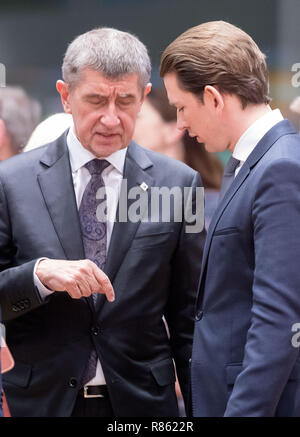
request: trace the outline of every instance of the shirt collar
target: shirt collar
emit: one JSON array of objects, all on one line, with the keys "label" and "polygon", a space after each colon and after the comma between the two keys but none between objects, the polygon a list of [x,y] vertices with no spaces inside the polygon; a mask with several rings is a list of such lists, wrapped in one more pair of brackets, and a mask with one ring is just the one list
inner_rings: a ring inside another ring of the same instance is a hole
[{"label": "shirt collar", "polygon": [[[88,150],[84,148],[76,136],[73,125],[69,130],[67,137],[67,144],[69,151],[70,161],[72,173],[76,172],[88,162],[97,157],[92,153]],[[109,156],[105,158],[107,161],[123,175],[126,153],[128,147],[122,149],[115,152]]]},{"label": "shirt collar", "polygon": [[276,109],[269,112],[261,117],[252,124],[243,134],[238,141],[234,149],[232,156],[242,162],[245,162],[248,157],[254,149],[258,143],[263,137],[274,125],[283,120],[283,117],[279,109]]}]

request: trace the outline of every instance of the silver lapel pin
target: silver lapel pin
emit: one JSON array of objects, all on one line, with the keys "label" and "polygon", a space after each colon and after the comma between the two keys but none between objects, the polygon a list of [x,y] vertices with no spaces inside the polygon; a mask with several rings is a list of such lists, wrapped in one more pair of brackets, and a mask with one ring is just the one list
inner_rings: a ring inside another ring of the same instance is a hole
[{"label": "silver lapel pin", "polygon": [[143,191],[147,191],[149,187],[148,186],[144,181],[141,185],[140,183],[140,187]]}]

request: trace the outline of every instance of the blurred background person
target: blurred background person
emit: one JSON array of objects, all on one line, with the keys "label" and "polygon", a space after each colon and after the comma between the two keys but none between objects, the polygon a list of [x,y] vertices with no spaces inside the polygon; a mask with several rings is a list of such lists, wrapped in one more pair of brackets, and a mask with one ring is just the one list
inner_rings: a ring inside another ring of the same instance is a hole
[{"label": "blurred background person", "polygon": [[176,109],[169,104],[166,92],[164,88],[153,88],[151,92],[147,97],[138,116],[133,139],[142,146],[181,161],[200,173],[205,191],[205,227],[208,228],[211,217],[217,205],[223,170],[223,165],[217,156],[209,153],[197,142],[195,138],[192,138],[185,132],[178,130],[176,126]]},{"label": "blurred background person", "polygon": [[7,402],[5,394],[3,390],[1,390],[2,387],[1,382],[1,375],[11,370],[14,366],[14,360],[4,338],[4,337],[1,331],[0,340],[0,355],[1,361],[0,382],[0,417],[9,417],[11,416],[9,408]]},{"label": "blurred background person", "polygon": [[72,115],[62,112],[51,115],[44,120],[39,123],[34,130],[31,135],[24,149],[24,152],[31,150],[51,142],[55,140],[68,128],[73,124]]},{"label": "blurred background person", "polygon": [[[9,86],[0,88],[0,161],[3,161],[15,155],[21,153],[33,130],[39,121],[41,112],[40,106],[38,102],[27,95],[27,93],[21,87]],[[8,348],[3,338],[0,337],[0,402],[0,417],[2,417],[4,408],[4,416],[9,416],[9,412],[5,396],[2,392],[1,374],[10,370],[13,366],[13,359]]]},{"label": "blurred background person", "polygon": [[297,117],[296,127],[300,134],[300,96],[298,96],[292,101],[289,108],[290,108],[291,112],[293,112]]},{"label": "blurred background person", "polygon": [[40,105],[37,101],[29,96],[21,87],[12,86],[8,86],[4,88],[0,88],[0,162],[20,153],[26,144],[32,132],[38,123],[40,119],[41,110]]},{"label": "blurred background person", "polygon": [[[2,376],[1,378],[2,370],[2,364],[1,355],[2,351],[1,346],[2,340],[1,342],[2,334],[2,328],[1,324],[0,325],[0,418],[3,417],[3,400],[2,383]],[[1,323],[1,309],[0,310],[0,323]]]}]

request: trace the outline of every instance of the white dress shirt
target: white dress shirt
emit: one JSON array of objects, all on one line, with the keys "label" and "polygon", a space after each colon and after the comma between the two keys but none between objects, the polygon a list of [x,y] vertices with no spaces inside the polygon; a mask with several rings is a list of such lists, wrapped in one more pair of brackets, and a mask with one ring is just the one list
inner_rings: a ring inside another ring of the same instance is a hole
[{"label": "white dress shirt", "polygon": [[[111,164],[103,171],[102,175],[105,186],[110,188],[107,192],[107,244],[106,249],[108,250],[111,237],[117,209],[123,175],[127,147],[126,147],[105,158]],[[84,167],[86,163],[96,158],[93,154],[82,146],[74,131],[74,127],[71,127],[67,136],[67,144],[69,151],[70,161],[75,194],[78,210],[80,205],[84,192],[91,178],[91,176],[87,168]],[[43,285],[35,273],[38,262],[44,258],[40,258],[36,263],[34,271],[34,282],[39,291],[42,299],[54,292]],[[106,383],[100,361],[98,359],[96,375],[87,385],[101,385]]]},{"label": "white dress shirt", "polygon": [[279,109],[274,109],[276,110],[272,110],[255,121],[243,134],[238,141],[234,149],[232,156],[237,159],[241,161],[239,165],[235,171],[235,177],[248,157],[254,149],[258,143],[269,130],[275,125],[284,119]]}]

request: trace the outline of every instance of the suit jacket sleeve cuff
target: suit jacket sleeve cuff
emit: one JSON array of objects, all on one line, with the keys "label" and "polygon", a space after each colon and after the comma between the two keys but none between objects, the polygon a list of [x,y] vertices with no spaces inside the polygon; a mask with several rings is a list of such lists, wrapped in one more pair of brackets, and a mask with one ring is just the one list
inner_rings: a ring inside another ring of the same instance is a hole
[{"label": "suit jacket sleeve cuff", "polygon": [[48,258],[43,257],[45,258],[39,258],[36,262],[34,268],[33,275],[34,283],[39,293],[42,300],[43,300],[48,296],[55,292],[54,291],[49,289],[43,285],[36,274],[36,270],[39,263],[41,261]]}]

